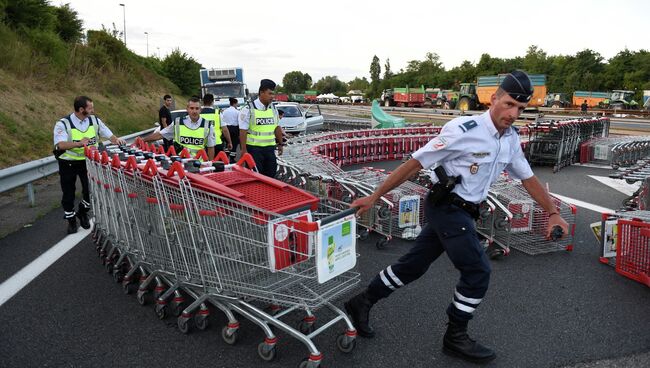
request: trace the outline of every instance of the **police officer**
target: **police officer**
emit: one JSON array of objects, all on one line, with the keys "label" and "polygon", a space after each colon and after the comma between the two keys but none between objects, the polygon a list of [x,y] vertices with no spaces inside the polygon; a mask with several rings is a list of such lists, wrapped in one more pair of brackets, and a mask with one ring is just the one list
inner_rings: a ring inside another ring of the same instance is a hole
[{"label": "police officer", "polygon": [[484,364],[497,356],[492,350],[471,339],[467,333],[468,323],[486,294],[491,271],[490,265],[476,232],[474,221],[478,216],[478,206],[486,197],[490,186],[505,169],[511,177],[521,180],[525,189],[549,214],[547,238],[555,226],[560,226],[566,234],[568,227],[545,189],[534,175],[522,152],[518,135],[512,126],[533,95],[533,86],[527,74],[521,71],[514,71],[506,76],[496,93],[491,95],[491,108],[481,115],[459,117],[447,123],[439,135],[413,154],[413,158],[397,168],[371,196],[358,199],[351,204],[361,214],[370,209],[379,198],[424,168],[438,164],[437,172],[441,182],[435,185],[424,204],[428,223],[419,235],[412,249],[395,263],[385,268],[373,279],[365,290],[345,303],[345,307],[360,335],[366,337],[373,337],[375,333],[369,323],[369,311],[375,303],[422,276],[433,262],[445,251],[461,276],[447,310],[449,322],[443,338],[443,352],[471,361]]},{"label": "police officer", "polygon": [[236,152],[239,145],[239,123],[238,121],[239,117],[238,100],[230,96],[229,101],[230,106],[221,113],[221,120],[226,126],[229,132],[230,137],[232,145],[230,152],[230,160],[233,161],[236,159]]},{"label": "police officer", "polygon": [[203,105],[200,112],[200,116],[205,119],[212,122],[212,124],[216,127],[215,138],[216,143],[215,148],[215,157],[220,151],[224,151],[224,146],[222,136],[226,143],[225,149],[226,147],[228,151],[232,150],[231,138],[228,130],[224,123],[221,120],[219,112],[213,105],[214,101],[214,96],[209,93],[204,95],[203,100]]},{"label": "police officer", "polygon": [[274,95],[274,90],[276,85],[272,80],[264,79],[260,83],[258,98],[240,111],[239,120],[240,138],[242,156],[247,152],[252,155],[259,172],[270,177],[275,177],[277,169],[277,162],[275,152],[277,146],[279,156],[283,153],[282,138],[282,130],[278,124],[278,119],[277,112],[271,105]]},{"label": "police officer", "polygon": [[216,140],[213,122],[205,119],[200,116],[201,107],[199,98],[193,97],[188,100],[187,107],[187,114],[183,117],[177,117],[174,122],[163,129],[148,136],[143,138],[144,142],[156,141],[165,138],[174,140],[174,146],[179,150],[186,148],[193,157],[200,149],[206,148],[208,159],[212,160],[215,155]]},{"label": "police officer", "polygon": [[[85,229],[90,229],[88,213],[90,209],[90,195],[84,151],[84,146],[98,146],[100,137],[109,138],[113,144],[125,144],[124,140],[117,138],[105,124],[99,118],[94,115],[94,107],[92,99],[86,96],[79,96],[74,99],[74,113],[64,117],[57,121],[54,127],[54,152],[58,162],[61,187],[63,193],[61,203],[64,210],[64,218],[68,221],[67,234],[77,233],[78,226],[75,217],[79,218],[81,226]],[[81,180],[83,197],[78,206],[77,212],[73,211],[77,177]]]}]

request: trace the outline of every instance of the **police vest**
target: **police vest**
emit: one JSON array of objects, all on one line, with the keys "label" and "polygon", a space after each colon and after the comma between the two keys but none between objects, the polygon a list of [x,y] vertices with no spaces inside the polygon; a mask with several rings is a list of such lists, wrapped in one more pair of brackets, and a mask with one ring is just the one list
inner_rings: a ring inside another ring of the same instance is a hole
[{"label": "police vest", "polygon": [[185,118],[177,117],[174,123],[174,128],[175,132],[174,137],[174,141],[190,151],[191,155],[195,155],[198,151],[206,146],[210,129],[211,122],[199,117],[199,127],[192,129],[186,126],[184,122]]},{"label": "police vest", "polygon": [[[87,146],[98,146],[99,140],[99,134],[98,136],[99,128],[95,115],[89,115],[89,123],[88,128],[84,131],[79,130],[77,126],[72,122],[71,115],[64,117],[59,120],[64,124],[67,134],[67,142],[79,142],[84,138],[88,138],[89,142]],[[59,159],[77,161],[85,160],[84,151],[84,147],[78,147],[69,149],[59,156]]]},{"label": "police vest", "polygon": [[250,113],[249,128],[247,134],[247,145],[262,147],[271,146],[276,146],[275,130],[278,125],[275,116],[273,109],[269,107],[265,110],[256,110],[253,104],[250,108]]},{"label": "police vest", "polygon": [[215,127],[215,137],[217,145],[222,144],[222,139],[220,129],[221,124],[220,123],[220,116],[218,112],[213,108],[203,107],[200,114],[201,117],[209,121],[212,121]]}]

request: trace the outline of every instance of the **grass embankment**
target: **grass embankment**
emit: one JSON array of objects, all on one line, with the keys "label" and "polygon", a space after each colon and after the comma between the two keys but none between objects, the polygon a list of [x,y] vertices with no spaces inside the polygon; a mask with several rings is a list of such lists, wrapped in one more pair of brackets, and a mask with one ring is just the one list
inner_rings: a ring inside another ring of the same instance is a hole
[{"label": "grass embankment", "polygon": [[170,93],[179,99],[179,89],[166,78],[157,73],[150,60],[131,53],[118,40],[104,32],[89,32],[86,44],[68,44],[45,32],[32,31],[19,34],[0,23],[0,168],[6,167],[51,155],[53,143],[52,138],[54,124],[59,118],[72,112],[74,96],[84,94],[94,99],[95,113],[119,136],[150,128],[157,117],[160,97],[166,93]]}]

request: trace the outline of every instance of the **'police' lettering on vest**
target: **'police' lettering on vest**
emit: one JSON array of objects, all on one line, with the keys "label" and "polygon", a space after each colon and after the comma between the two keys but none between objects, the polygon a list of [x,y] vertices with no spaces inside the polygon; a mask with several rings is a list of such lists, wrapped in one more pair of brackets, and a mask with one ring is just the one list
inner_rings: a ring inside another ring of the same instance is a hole
[{"label": "'police' lettering on vest", "polygon": [[275,124],[275,119],[273,118],[256,118],[256,125],[271,125]]},{"label": "'police' lettering on vest", "polygon": [[180,138],[180,142],[178,142],[182,145],[190,145],[203,146],[204,144],[204,138],[192,137],[181,136]]},{"label": "'police' lettering on vest", "polygon": [[[97,139],[96,137],[92,137],[91,139],[90,137],[87,145],[93,145],[97,144]],[[73,140],[73,142],[79,142],[82,140]]]}]

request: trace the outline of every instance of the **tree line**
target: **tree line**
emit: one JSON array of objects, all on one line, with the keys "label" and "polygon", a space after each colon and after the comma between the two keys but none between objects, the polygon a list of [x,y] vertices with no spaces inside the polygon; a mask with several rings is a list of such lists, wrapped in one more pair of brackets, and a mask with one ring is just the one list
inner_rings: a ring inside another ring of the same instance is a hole
[{"label": "tree line", "polygon": [[589,49],[582,50],[573,55],[550,55],[537,46],[531,45],[524,55],[511,58],[494,57],[486,53],[482,55],[477,63],[466,60],[459,65],[449,69],[444,67],[438,54],[429,51],[422,60],[412,60],[404,67],[395,72],[391,69],[390,58],[386,59],[382,67],[381,60],[375,55],[370,63],[369,72],[370,79],[356,77],[347,83],[339,80],[336,76],[326,76],[312,84],[312,80],[309,74],[298,71],[287,73],[283,79],[283,88],[290,93],[298,93],[308,89],[314,89],[322,93],[332,93],[343,95],[348,91],[358,89],[363,90],[368,98],[377,98],[384,89],[409,86],[414,87],[423,86],[457,90],[460,83],[476,81],[477,77],[506,73],[519,68],[531,74],[545,74],[547,78],[546,86],[549,92],[566,93],[570,94],[577,90],[596,91],[610,91],[614,89],[622,89],[636,91],[636,101],[642,101],[643,90],[650,90],[650,53],[646,50],[633,51],[626,48],[607,60],[597,52]]}]

